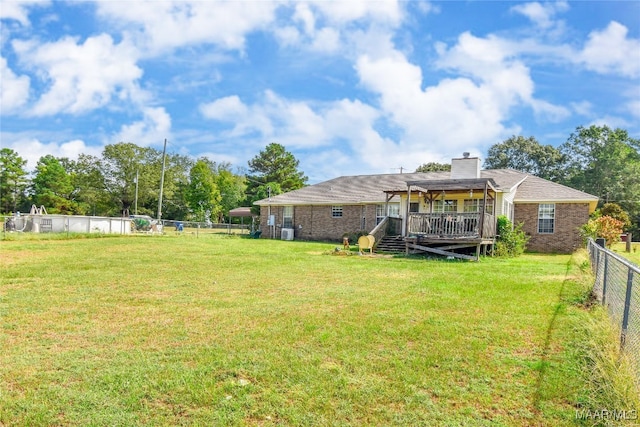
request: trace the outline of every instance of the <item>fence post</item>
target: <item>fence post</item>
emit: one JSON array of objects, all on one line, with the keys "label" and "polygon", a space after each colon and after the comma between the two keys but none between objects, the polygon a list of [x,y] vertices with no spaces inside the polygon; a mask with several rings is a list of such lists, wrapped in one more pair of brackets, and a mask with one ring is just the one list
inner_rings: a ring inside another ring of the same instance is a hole
[{"label": "fence post", "polygon": [[608,266],[608,257],[607,253],[604,253],[604,263],[603,282],[603,286],[602,290],[603,294],[602,299],[602,303],[603,307],[606,307],[606,294],[607,288]]},{"label": "fence post", "polygon": [[633,277],[633,271],[631,267],[629,267],[628,272],[627,286],[626,291],[624,311],[622,323],[620,350],[623,352],[626,340],[626,335],[628,327],[630,307],[632,293]]}]

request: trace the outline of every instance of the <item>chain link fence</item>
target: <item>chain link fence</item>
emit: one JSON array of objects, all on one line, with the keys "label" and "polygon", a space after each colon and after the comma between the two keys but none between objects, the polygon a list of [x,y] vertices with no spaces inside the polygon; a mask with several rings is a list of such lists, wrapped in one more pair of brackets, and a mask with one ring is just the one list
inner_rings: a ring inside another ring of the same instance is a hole
[{"label": "chain link fence", "polygon": [[173,234],[199,237],[212,234],[249,235],[253,224],[211,223],[213,222],[201,222],[170,220],[163,220],[161,221],[163,233],[169,235]]},{"label": "chain link fence", "polygon": [[22,214],[18,215],[0,215],[0,223],[2,238],[6,238],[8,234],[73,233],[99,233],[128,235],[135,234],[170,235],[179,235],[199,237],[215,234],[244,235],[249,235],[256,226],[253,222],[239,224],[164,220],[158,221],[148,216],[142,215],[134,215],[130,218],[112,218],[102,217],[37,214]]},{"label": "chain link fence", "polygon": [[593,289],[594,294],[598,300],[607,310],[615,326],[620,330],[620,350],[628,353],[635,362],[636,378],[640,381],[640,268],[627,260],[590,239],[587,246],[592,268],[595,275],[595,281]]}]

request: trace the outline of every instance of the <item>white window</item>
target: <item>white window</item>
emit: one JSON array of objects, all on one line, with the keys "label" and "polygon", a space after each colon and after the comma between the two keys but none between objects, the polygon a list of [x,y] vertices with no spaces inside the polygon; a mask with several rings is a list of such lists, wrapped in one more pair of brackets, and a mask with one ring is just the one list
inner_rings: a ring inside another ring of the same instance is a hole
[{"label": "white window", "polygon": [[[484,204],[484,199],[464,199],[464,212],[481,212]],[[488,199],[488,203],[486,212],[492,215],[493,206]]]},{"label": "white window", "polygon": [[293,206],[284,206],[283,209],[283,228],[292,228],[293,226]]},{"label": "white window", "polygon": [[538,221],[538,233],[543,234],[549,234],[554,233],[555,211],[555,204],[539,204]]},{"label": "white window", "polygon": [[341,218],[343,215],[343,207],[341,206],[333,206],[331,207],[332,217],[335,218]]},{"label": "white window", "polygon": [[398,203],[389,203],[388,206],[388,216],[392,217],[396,217],[396,218],[400,216],[400,204]]},{"label": "white window", "polygon": [[387,215],[386,211],[388,207],[388,216],[393,217],[400,217],[400,203],[390,203],[388,204],[380,204],[376,205],[376,224],[379,224]]},{"label": "white window", "polygon": [[465,199],[464,202],[464,212],[467,213],[473,213],[480,212],[480,208],[482,204],[483,201],[479,199]]},{"label": "white window", "polygon": [[514,217],[513,212],[513,203],[510,202],[505,200],[504,202],[503,200],[503,208],[502,215],[503,215],[507,216],[512,222]]},{"label": "white window", "polygon": [[434,205],[434,213],[438,213],[457,212],[457,200],[444,200],[438,199],[440,200],[435,200]]}]

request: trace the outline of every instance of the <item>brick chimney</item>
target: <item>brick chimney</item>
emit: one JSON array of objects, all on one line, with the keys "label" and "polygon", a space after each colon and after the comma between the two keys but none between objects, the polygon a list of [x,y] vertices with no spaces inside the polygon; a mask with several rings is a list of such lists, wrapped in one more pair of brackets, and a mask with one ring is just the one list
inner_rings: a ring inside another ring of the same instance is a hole
[{"label": "brick chimney", "polygon": [[470,157],[470,153],[464,152],[462,158],[453,158],[451,165],[451,179],[473,179],[480,178],[481,166],[480,157]]}]

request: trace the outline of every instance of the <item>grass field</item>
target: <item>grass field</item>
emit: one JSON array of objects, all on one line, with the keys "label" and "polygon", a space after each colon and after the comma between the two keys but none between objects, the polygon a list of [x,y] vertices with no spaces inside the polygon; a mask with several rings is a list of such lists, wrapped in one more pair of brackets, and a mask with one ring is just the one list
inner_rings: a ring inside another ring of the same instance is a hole
[{"label": "grass field", "polygon": [[205,238],[147,236],[49,240],[0,240],[0,425],[260,425],[492,425],[593,425],[593,420],[576,420],[576,410],[593,404],[584,352],[591,312],[582,306],[589,285],[579,277],[581,263],[568,256],[527,255],[514,259],[483,259],[480,263],[354,255],[334,252],[335,245],[248,239],[236,236],[212,235]]},{"label": "grass field", "polygon": [[626,243],[621,242],[613,245],[612,250],[617,253],[621,256],[629,260],[640,267],[640,242],[633,242],[631,248],[631,252],[626,252]]}]

